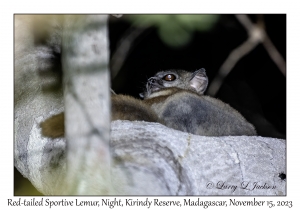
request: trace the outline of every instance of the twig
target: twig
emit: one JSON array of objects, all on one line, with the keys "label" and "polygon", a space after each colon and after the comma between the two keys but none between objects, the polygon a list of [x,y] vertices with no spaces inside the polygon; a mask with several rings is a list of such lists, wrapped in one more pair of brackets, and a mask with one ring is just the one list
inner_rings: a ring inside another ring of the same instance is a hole
[{"label": "twig", "polygon": [[120,18],[124,15],[120,14],[113,14],[111,15],[117,18]]},{"label": "twig", "polygon": [[251,51],[257,46],[259,42],[251,37],[249,37],[244,43],[233,50],[220,68],[220,69],[217,75],[211,83],[211,84],[208,91],[208,95],[214,96],[218,91],[223,81],[233,68],[239,60]]},{"label": "twig", "polygon": [[136,28],[134,29],[130,28],[125,34],[124,36],[119,43],[117,48],[114,53],[111,59],[111,77],[112,79],[117,75],[123,64],[128,55],[132,45],[135,40],[140,34],[144,32],[146,28]]},{"label": "twig", "polygon": [[285,61],[269,38],[269,37],[266,36],[262,44],[264,44],[263,45],[267,51],[269,55],[277,66],[284,76],[286,76],[286,63]]},{"label": "twig", "polygon": [[116,95],[117,95],[112,88],[110,88],[111,94]]},{"label": "twig", "polygon": [[271,58],[283,74],[285,77],[286,73],[286,65],[284,60],[271,41],[264,29],[264,23],[260,22],[256,25],[251,22],[247,15],[236,15],[236,17],[243,26],[247,30],[249,38],[243,44],[239,46],[230,53],[228,57],[222,65],[217,75],[209,87],[208,94],[213,96],[217,93],[223,82],[226,77],[234,67],[238,61],[256,47],[260,42],[264,46]]},{"label": "twig", "polygon": [[247,30],[250,35],[251,32],[252,34],[254,29],[258,29],[261,36],[261,40],[260,41],[263,45],[267,51],[269,55],[273,61],[277,66],[284,76],[286,75],[286,65],[285,61],[276,48],[267,34],[264,27],[265,27],[264,20],[263,22],[262,16],[259,16],[258,20],[258,24],[256,26],[252,24],[251,20],[245,15],[236,15],[237,18],[243,25]]}]

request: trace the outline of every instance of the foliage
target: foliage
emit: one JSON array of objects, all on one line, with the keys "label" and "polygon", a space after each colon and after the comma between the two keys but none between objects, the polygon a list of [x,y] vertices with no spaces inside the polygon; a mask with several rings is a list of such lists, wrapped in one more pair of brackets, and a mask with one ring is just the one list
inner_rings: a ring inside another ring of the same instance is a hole
[{"label": "foliage", "polygon": [[141,27],[148,27],[153,26],[157,27],[160,38],[167,44],[173,47],[178,47],[182,46],[186,44],[190,41],[192,37],[192,33],[195,31],[202,31],[202,32],[210,30],[217,21],[219,16],[220,15],[184,15],[180,14],[176,15],[171,14],[169,15],[129,15],[125,17],[129,20],[136,26]]}]

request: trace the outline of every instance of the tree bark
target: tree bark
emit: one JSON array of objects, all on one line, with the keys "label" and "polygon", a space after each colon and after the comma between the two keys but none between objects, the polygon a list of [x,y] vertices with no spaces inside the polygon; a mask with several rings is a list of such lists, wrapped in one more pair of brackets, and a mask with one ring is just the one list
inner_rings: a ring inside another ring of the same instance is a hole
[{"label": "tree bark", "polygon": [[[240,136],[234,137],[207,137],[194,135],[174,130],[157,123],[121,121],[113,121],[111,127],[110,147],[113,161],[110,173],[112,184],[111,194],[116,195],[286,195],[286,182],[278,177],[279,173],[286,171],[285,140],[269,138]],[[61,175],[66,173],[67,160],[66,155],[66,141],[62,139],[56,139],[51,148],[48,142],[52,140],[41,136],[39,127],[31,130],[30,145],[39,145],[39,147],[26,147],[27,155],[35,157],[26,163],[32,175],[27,178],[43,193],[49,195],[58,195],[65,194],[64,190],[53,184]],[[98,195],[103,193],[102,188],[90,188],[87,194]],[[86,152],[86,159],[92,158]],[[98,177],[95,173],[91,175]],[[48,150],[43,149],[45,146]]]},{"label": "tree bark", "polygon": [[62,57],[64,80],[65,128],[67,143],[67,167],[66,194],[88,194],[93,191],[91,188],[96,188],[102,194],[109,194],[111,189],[109,172],[110,166],[109,138],[110,126],[110,93],[109,91],[110,83],[108,67],[109,54],[107,24],[107,15],[75,15],[65,17],[64,32],[62,43]]}]

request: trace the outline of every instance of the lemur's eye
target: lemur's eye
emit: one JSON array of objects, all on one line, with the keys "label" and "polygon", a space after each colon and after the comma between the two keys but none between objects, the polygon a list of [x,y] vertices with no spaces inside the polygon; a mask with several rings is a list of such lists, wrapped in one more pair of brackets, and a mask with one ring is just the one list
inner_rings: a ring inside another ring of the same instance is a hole
[{"label": "lemur's eye", "polygon": [[163,80],[168,81],[172,81],[176,79],[176,76],[172,74],[168,74],[164,76],[163,79]]}]

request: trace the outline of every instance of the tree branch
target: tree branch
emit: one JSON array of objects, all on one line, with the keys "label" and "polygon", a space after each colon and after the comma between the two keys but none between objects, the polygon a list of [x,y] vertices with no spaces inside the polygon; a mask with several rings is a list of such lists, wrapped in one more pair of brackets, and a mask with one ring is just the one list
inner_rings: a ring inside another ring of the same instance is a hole
[{"label": "tree branch", "polygon": [[241,59],[256,47],[261,42],[265,48],[270,56],[284,76],[286,75],[286,69],[285,65],[286,65],[284,60],[271,41],[264,29],[262,23],[254,25],[248,17],[247,15],[236,15],[236,17],[243,26],[248,32],[248,39],[243,44],[239,46],[231,52],[227,58],[218,71],[217,75],[211,83],[207,93],[212,96],[216,95],[222,85],[223,81],[226,77],[231,71],[239,60]]},{"label": "tree branch", "polygon": [[118,73],[124,63],[125,59],[126,59],[133,44],[133,43],[139,35],[140,36],[146,29],[147,28],[143,28],[139,27],[140,28],[132,28],[128,29],[123,37],[118,44],[118,46],[111,58],[111,77],[114,78]]}]

